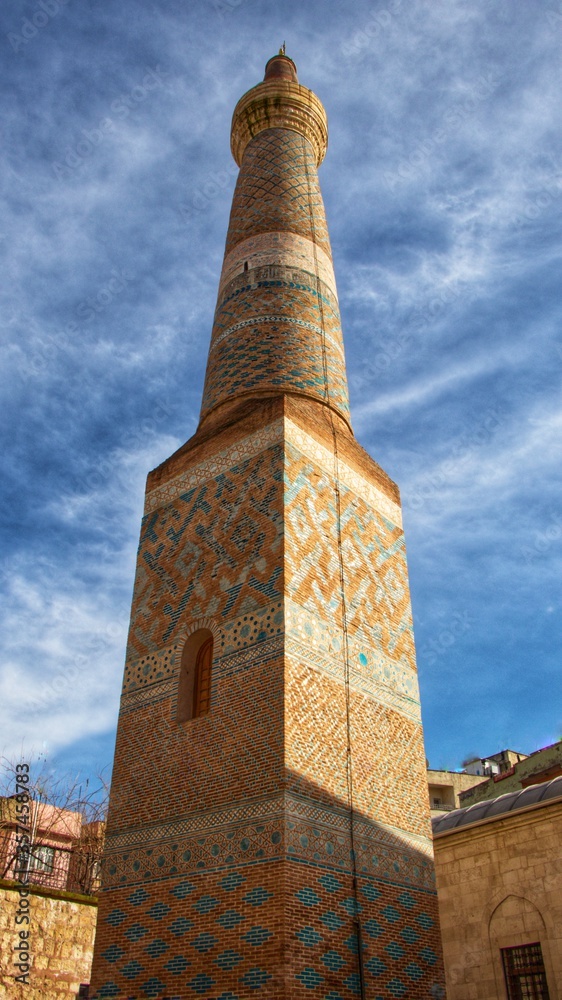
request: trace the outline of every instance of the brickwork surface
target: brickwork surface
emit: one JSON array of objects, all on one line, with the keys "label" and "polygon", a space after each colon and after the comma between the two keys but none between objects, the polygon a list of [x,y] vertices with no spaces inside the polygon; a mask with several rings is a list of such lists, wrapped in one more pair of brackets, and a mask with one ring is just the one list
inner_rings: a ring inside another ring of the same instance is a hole
[{"label": "brickwork surface", "polygon": [[562,982],[562,873],[560,861],[562,841],[562,801],[559,799],[518,814],[503,814],[494,821],[459,828],[435,837],[435,859],[447,984],[447,1000],[491,1000],[506,997],[500,949],[540,942],[551,1000],[557,1000]]},{"label": "brickwork surface", "polygon": [[[13,889],[5,883],[0,887],[0,997],[9,1000],[65,1000],[76,997],[80,983],[89,983],[98,906],[82,903],[68,894],[51,894],[46,890],[39,894],[29,887],[29,924],[16,925],[20,896],[17,886]],[[32,964],[28,985],[16,982],[14,977],[20,973],[14,967],[14,950],[20,930],[29,930],[29,952]]]},{"label": "brickwork surface", "polygon": [[[204,997],[211,1000],[241,1000],[259,995],[280,1000],[347,1000],[360,994],[357,928],[360,923],[367,997],[382,1000],[439,997],[441,967],[423,745],[404,544],[397,488],[354,440],[350,430],[342,339],[328,238],[312,146],[294,130],[273,127],[260,132],[247,146],[234,199],[208,364],[201,423],[196,436],[149,476],[139,549],[112,788],[93,986],[97,997]],[[178,724],[176,709],[181,655],[188,637],[199,628],[214,637],[210,712]]]},{"label": "brickwork surface", "polygon": [[[304,137],[287,129],[270,129],[259,134],[247,147],[234,197],[220,291],[213,328],[202,408],[203,419],[217,405],[233,397],[261,392],[296,391],[331,404],[337,412],[349,420],[349,407],[341,326],[324,210],[312,148]],[[269,253],[263,247],[267,238]]]}]

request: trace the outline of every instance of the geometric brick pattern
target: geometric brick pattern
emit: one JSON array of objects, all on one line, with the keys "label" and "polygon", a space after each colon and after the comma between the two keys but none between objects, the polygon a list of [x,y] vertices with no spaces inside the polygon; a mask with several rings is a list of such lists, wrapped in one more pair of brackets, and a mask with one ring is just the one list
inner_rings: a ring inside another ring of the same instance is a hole
[{"label": "geometric brick pattern", "polygon": [[[100,926],[95,982],[101,996],[124,996],[125,981],[141,996],[252,996],[290,975],[294,997],[359,996],[350,859],[343,710],[341,606],[331,572],[322,569],[334,549],[334,476],[290,442],[311,440],[287,420],[274,422],[282,446],[267,436],[268,447],[237,464],[238,445],[218,450],[220,472],[212,478],[213,456],[206,459],[210,479],[189,490],[170,492],[162,508],[151,509],[143,524],[117,750],[101,912],[113,915]],[[348,487],[342,489],[343,538],[350,536],[344,583],[348,592],[352,751],[354,761],[356,867],[361,881],[361,922],[366,981],[382,996],[428,996],[438,969],[433,870],[423,799],[410,792],[423,760],[415,668],[404,600],[405,570],[402,532]],[[215,626],[212,712],[183,728],[173,724],[180,654],[191,621]],[[285,925],[278,887],[293,884],[290,926]],[[341,466],[342,481],[360,485],[366,473]],[[290,945],[290,972],[281,964],[281,940]],[[243,798],[237,798],[241,767],[245,769]],[[365,614],[359,611],[354,588],[360,586]],[[190,775],[188,789],[181,782],[182,770]],[[228,721],[233,716],[237,723],[235,740]],[[151,776],[150,756],[160,755]],[[190,583],[190,603],[180,609]],[[319,571],[311,572],[314,551]]]},{"label": "geometric brick pattern", "polygon": [[[201,423],[195,436],[149,477],[138,555],[110,801],[92,985],[93,996],[234,1000],[263,996],[283,1000],[350,1000],[361,995],[359,930],[366,997],[382,1000],[440,997],[442,976],[421,722],[403,531],[397,488],[355,442],[349,426],[346,376],[338,307],[314,150],[298,130],[265,127],[247,144],[235,194],[209,357]],[[178,691],[183,650],[188,637],[203,628],[214,636],[209,712],[178,722]]]},{"label": "geometric brick pattern", "polygon": [[[312,147],[304,137],[291,129],[273,128],[261,132],[247,146],[234,195],[218,302],[215,313],[201,413],[202,420],[219,404],[233,398],[258,392],[299,392],[328,404],[348,421],[349,406],[340,316],[331,263],[331,254],[323,204]],[[266,237],[270,242],[269,255],[263,247]]]},{"label": "geometric brick pattern", "polygon": [[226,243],[226,254],[243,239],[262,233],[287,231],[315,241],[331,258],[331,250],[318,174],[312,148],[303,136],[292,130],[273,128],[260,133],[247,147],[234,194]]}]

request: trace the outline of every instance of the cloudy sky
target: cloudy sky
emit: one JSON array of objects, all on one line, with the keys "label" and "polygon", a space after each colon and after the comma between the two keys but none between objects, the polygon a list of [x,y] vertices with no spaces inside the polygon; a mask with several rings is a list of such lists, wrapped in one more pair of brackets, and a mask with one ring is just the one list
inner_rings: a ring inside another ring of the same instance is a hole
[{"label": "cloudy sky", "polygon": [[403,500],[428,757],[433,767],[457,767],[466,755],[510,748],[530,752],[562,736],[560,693],[562,369],[560,247],[562,192],[560,115],[562,7],[557,0],[385,0],[342,2],[256,0],[6,0],[0,13],[0,62],[3,81],[2,202],[3,445],[4,467],[0,753],[46,754],[52,766],[85,773],[111,763],[145,475],[195,431],[236,167],[228,152],[231,113],[240,95],[263,78],[263,65],[285,39],[302,83],[317,92],[328,112],[331,144],[320,174],[331,233],[347,354],[353,420],[357,438],[400,485]]}]

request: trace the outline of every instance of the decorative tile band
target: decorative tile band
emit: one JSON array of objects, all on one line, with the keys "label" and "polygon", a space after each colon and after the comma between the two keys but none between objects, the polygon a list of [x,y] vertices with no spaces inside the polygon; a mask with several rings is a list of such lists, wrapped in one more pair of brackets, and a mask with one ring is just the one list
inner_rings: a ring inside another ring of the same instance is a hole
[{"label": "decorative tile band", "polygon": [[320,246],[311,240],[292,232],[264,232],[241,241],[224,257],[218,299],[222,297],[224,286],[240,273],[269,265],[281,265],[310,272],[328,285],[337,299],[335,276],[331,256]]},{"label": "decorative tile band", "polygon": [[209,351],[217,349],[220,344],[234,333],[242,329],[253,326],[260,326],[263,324],[273,324],[284,323],[304,329],[320,336],[324,335],[325,339],[329,342],[330,346],[343,357],[343,346],[340,340],[334,338],[326,331],[322,331],[321,327],[310,322],[297,318],[278,315],[264,315],[241,321],[232,325],[219,335],[214,338]]},{"label": "decorative tile band", "polygon": [[[340,457],[338,464],[339,479],[375,510],[383,514],[396,526],[402,527],[402,518],[400,506],[389,498],[384,493],[365,478],[345,464]],[[285,438],[305,455],[316,463],[333,478],[335,469],[335,458],[332,450],[323,445],[300,428],[288,418],[285,422]]]},{"label": "decorative tile band", "polygon": [[173,500],[182,492],[209,481],[221,473],[231,469],[234,465],[258,454],[283,439],[283,419],[281,418],[255,432],[246,436],[202,461],[168,481],[164,486],[157,486],[146,494],[145,513],[151,512]]},{"label": "decorative tile band", "polygon": [[[237,867],[286,858],[309,863],[316,863],[329,870],[349,873],[351,869],[350,848],[350,814],[346,808],[328,806],[288,793],[269,800],[259,800],[229,809],[193,815],[186,820],[108,835],[104,866],[104,885],[106,889],[117,887],[125,881],[127,885],[221,869],[235,864]],[[434,890],[431,841],[427,838],[414,837],[354,813],[354,840],[358,872],[397,884],[414,886]]]}]

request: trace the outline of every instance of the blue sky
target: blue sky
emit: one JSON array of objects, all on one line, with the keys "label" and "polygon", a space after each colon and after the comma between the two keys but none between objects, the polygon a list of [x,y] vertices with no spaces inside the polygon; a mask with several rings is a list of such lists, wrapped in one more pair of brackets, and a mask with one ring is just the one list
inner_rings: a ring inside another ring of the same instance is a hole
[{"label": "blue sky", "polygon": [[560,121],[562,6],[555,0],[516,5],[510,0],[396,0],[346,3],[213,0],[190,4],[176,0],[20,0],[3,4],[0,17],[3,86],[2,199],[3,449],[1,753],[46,754],[52,767],[87,773],[111,764],[145,475],[195,431],[236,167],[229,153],[229,119],[240,95],[262,79],[265,62],[285,39],[302,83],[317,92],[328,112],[331,144],[320,174],[331,234],[347,355],[353,421],[357,438],[400,486],[403,500],[427,752],[432,766],[455,768],[469,752],[485,755],[507,746],[530,753],[562,734],[560,694],[562,357],[560,276],[562,187]]}]

